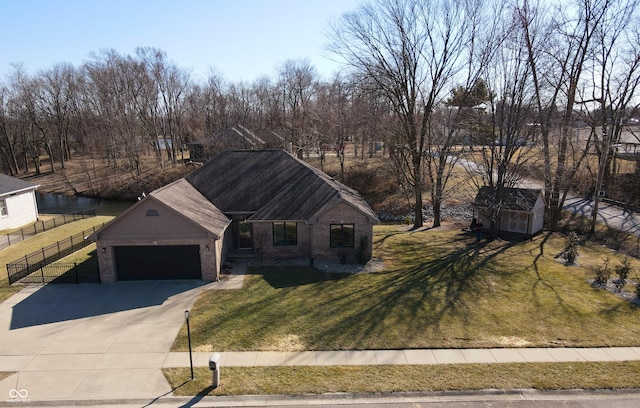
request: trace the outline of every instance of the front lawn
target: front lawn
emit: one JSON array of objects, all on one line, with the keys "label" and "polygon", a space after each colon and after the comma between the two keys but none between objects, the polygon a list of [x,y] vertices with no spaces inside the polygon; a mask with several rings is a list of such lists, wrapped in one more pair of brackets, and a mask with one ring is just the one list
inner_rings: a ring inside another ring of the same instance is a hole
[{"label": "front lawn", "polygon": [[[567,267],[558,256],[567,243],[562,235],[542,235],[526,242],[485,241],[475,245],[473,236],[463,234],[459,229],[441,229],[410,232],[401,226],[376,226],[374,230],[374,256],[383,259],[385,272],[353,275],[324,274],[312,268],[288,267],[270,267],[250,268],[242,290],[209,291],[202,294],[191,311],[191,339],[195,351],[262,350],[324,350],[536,346],[638,346],[640,309],[611,293],[592,288],[587,281],[605,257],[611,258],[610,265],[615,266],[622,258],[608,249],[589,245],[581,247],[577,265]],[[182,328],[173,346],[174,351],[187,351],[186,327]],[[638,271],[638,260],[632,259],[632,266]]]}]

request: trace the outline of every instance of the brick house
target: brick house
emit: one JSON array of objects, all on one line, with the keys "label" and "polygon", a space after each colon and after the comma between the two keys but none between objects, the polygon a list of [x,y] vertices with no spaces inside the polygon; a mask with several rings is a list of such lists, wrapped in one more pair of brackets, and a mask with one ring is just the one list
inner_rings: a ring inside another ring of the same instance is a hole
[{"label": "brick house", "polygon": [[318,259],[337,258],[347,262],[355,262],[358,247],[363,243],[370,251],[372,239],[372,226],[378,222],[377,217],[358,193],[313,167],[282,150],[224,151],[186,177],[152,192],[96,233],[99,267],[102,282],[109,283],[119,280],[160,279],[190,279],[217,280],[223,262],[232,250],[267,259],[298,258]]}]

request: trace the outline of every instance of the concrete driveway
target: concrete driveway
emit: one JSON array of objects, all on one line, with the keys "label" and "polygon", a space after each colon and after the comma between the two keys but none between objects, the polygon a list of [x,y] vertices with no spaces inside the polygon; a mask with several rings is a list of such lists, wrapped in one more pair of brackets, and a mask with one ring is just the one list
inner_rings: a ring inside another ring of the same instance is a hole
[{"label": "concrete driveway", "polygon": [[0,371],[18,371],[0,382],[0,400],[22,400],[68,400],[157,397],[172,392],[160,369],[179,330],[185,321],[184,311],[190,309],[205,283],[201,281],[155,281],[151,282],[121,282],[111,285],[88,284],[72,285],[52,285],[26,288],[0,305]]}]

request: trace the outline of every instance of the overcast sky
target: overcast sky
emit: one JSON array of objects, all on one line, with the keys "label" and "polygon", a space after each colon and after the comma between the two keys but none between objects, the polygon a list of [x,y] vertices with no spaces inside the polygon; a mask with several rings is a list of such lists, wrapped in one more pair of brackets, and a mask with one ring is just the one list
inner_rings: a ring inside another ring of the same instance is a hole
[{"label": "overcast sky", "polygon": [[149,46],[165,50],[169,59],[182,68],[191,70],[195,80],[205,80],[211,69],[231,81],[252,81],[263,75],[273,76],[278,66],[288,60],[308,58],[321,76],[328,78],[338,69],[339,64],[332,62],[325,50],[327,25],[346,12],[354,11],[364,0],[78,0],[0,0],[0,13],[2,20],[2,46],[0,50],[0,81],[13,71],[12,63],[22,64],[29,74],[48,69],[61,62],[70,63],[77,67],[91,58],[91,53],[106,49],[114,49],[122,55],[133,55],[137,46]]}]

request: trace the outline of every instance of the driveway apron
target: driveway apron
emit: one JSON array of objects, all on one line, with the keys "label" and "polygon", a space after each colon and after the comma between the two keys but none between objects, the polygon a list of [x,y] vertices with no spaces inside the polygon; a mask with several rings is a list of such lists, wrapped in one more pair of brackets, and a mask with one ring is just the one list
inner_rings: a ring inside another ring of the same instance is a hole
[{"label": "driveway apron", "polygon": [[49,285],[42,287],[27,287],[0,305],[0,371],[17,371],[0,382],[0,400],[19,397],[33,401],[59,399],[142,398],[170,393],[171,389],[160,369],[178,332],[185,321],[185,310],[190,309],[205,283],[201,281],[151,281],[147,282],[120,282],[110,285],[89,284],[69,285]]}]

